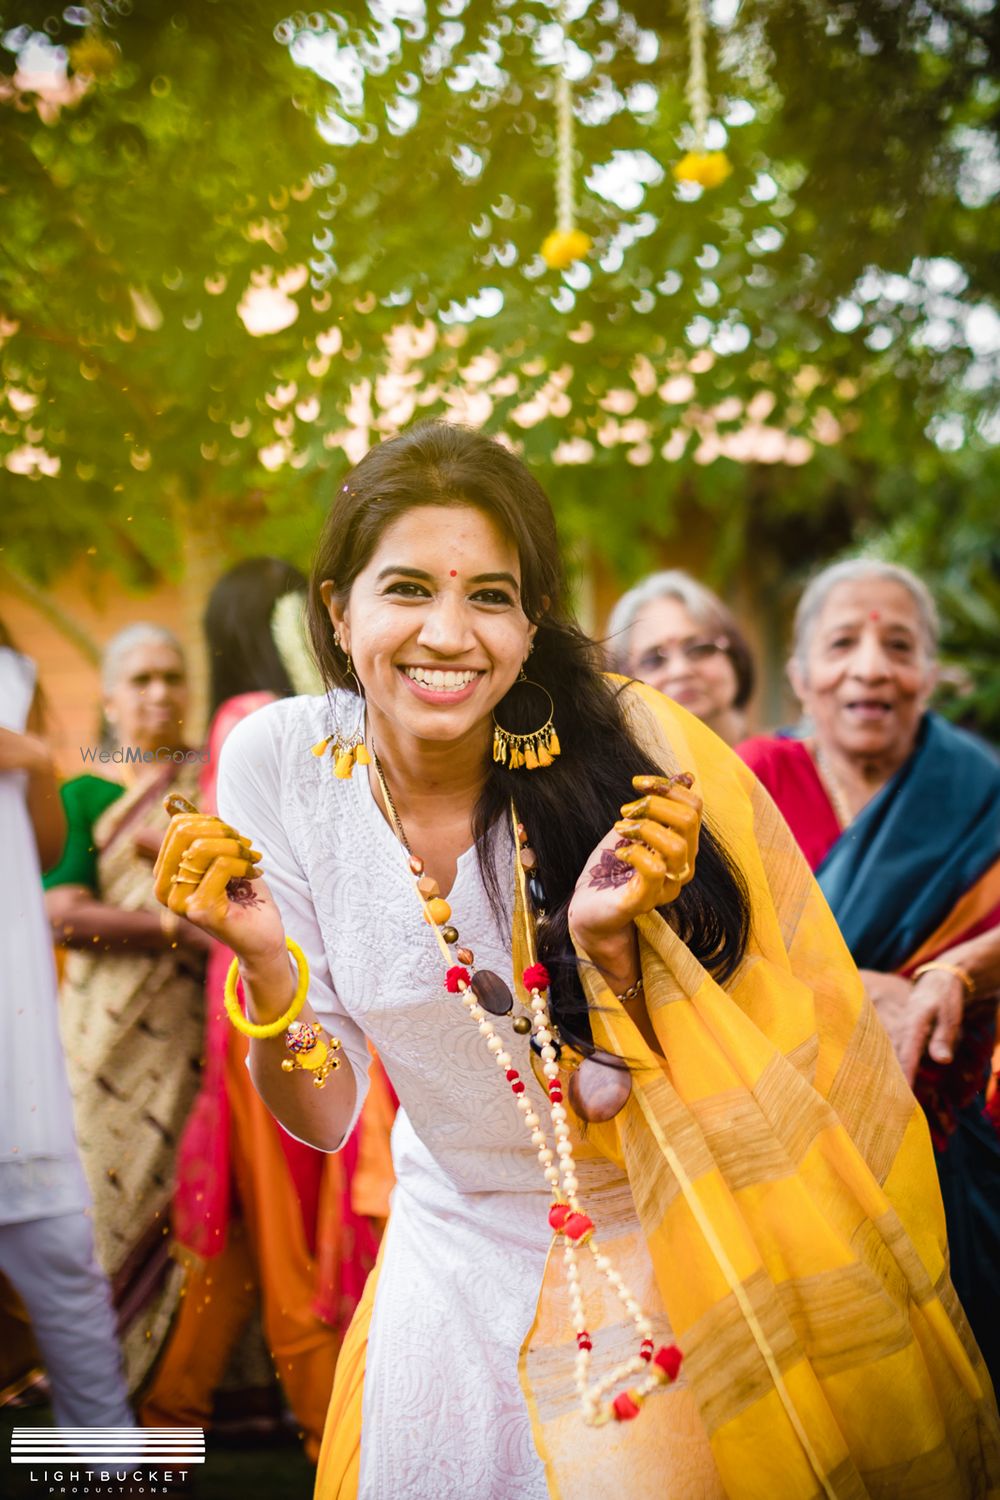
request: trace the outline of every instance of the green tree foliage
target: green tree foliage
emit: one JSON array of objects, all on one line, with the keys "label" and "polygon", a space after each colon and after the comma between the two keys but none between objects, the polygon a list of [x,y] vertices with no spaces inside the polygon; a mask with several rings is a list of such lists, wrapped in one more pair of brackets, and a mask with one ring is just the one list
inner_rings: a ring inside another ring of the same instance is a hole
[{"label": "green tree foliage", "polygon": [[996,670],[1000,637],[1000,529],[997,525],[997,497],[1000,492],[1000,448],[982,452],[971,446],[954,455],[946,472],[886,475],[886,484],[891,486],[887,507],[897,518],[881,531],[872,530],[865,543],[872,553],[912,567],[930,585],[941,615],[941,653],[944,669],[936,704],[946,715],[982,732],[1000,745],[1000,673]]},{"label": "green tree foliage", "polygon": [[[593,542],[625,568],[638,566],[637,540],[662,535],[693,506],[710,515],[721,566],[750,551],[799,567],[904,507],[907,476],[967,500],[961,456],[995,441],[997,386],[997,150],[1000,20],[986,0],[755,0],[709,7],[710,147],[726,148],[734,171],[713,190],[675,182],[670,167],[691,144],[686,8],[679,0],[566,0],[564,26],[547,0],[377,0],[294,17],[264,0],[182,0],[133,8],[123,0],[66,9],[0,0],[9,77],[35,32],[66,48],[73,101],[38,112],[25,79],[8,84],[2,108],[4,237],[0,281],[6,411],[0,407],[0,452],[59,459],[59,478],[13,476],[5,545],[21,565],[43,573],[66,546],[94,545],[133,572],[170,562],[177,509],[265,527],[297,542],[315,529],[317,471],[339,471],[371,441],[422,415],[447,413],[506,433],[539,468],[556,499],[566,536]],[[595,242],[587,258],[559,272],[538,253],[555,220],[555,81],[561,69],[574,81],[578,223]],[[249,282],[286,274],[287,327],[254,337],[238,315]]]},{"label": "green tree foliage", "polygon": [[[213,510],[227,525],[254,524],[267,537],[268,506],[279,506],[283,551],[304,545],[315,524],[292,473],[275,486],[255,456],[273,438],[275,389],[304,366],[303,346],[322,329],[307,294],[288,307],[296,322],[264,339],[250,335],[237,311],[249,285],[306,262],[316,223],[309,172],[319,161],[313,117],[320,101],[308,75],[298,75],[273,39],[267,6],[201,3],[179,6],[90,8],[106,23],[88,31],[82,7],[52,19],[46,6],[3,7],[7,66],[22,68],[1,103],[3,232],[0,253],[0,310],[3,326],[0,452],[14,453],[15,475],[6,474],[5,556],[15,564],[41,576],[59,570],[79,550],[139,582],[178,562],[178,530],[204,525]],[[24,76],[47,25],[69,52],[67,87],[52,98],[51,75]]]}]

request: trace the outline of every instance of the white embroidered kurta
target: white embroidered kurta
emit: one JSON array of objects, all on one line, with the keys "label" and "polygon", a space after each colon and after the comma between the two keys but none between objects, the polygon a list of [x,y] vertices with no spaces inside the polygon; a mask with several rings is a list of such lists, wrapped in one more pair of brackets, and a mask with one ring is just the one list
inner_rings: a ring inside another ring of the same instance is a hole
[{"label": "white embroidered kurta", "polygon": [[[359,1500],[546,1500],[550,1494],[518,1378],[518,1354],[533,1321],[551,1234],[547,1221],[549,1194],[520,1112],[497,1064],[456,996],[446,993],[441,952],[421,913],[404,852],[375,802],[366,774],[336,780],[329,756],[317,759],[309,749],[337,724],[350,731],[357,723],[357,701],[348,695],[279,701],[244,720],[227,740],[220,763],[219,813],[263,851],[263,873],[284,917],[286,931],[304,947],[311,969],[310,1001],[326,1027],[340,1038],[359,1083],[359,1107],[369,1060],[364,1037],[372,1039],[401,1102],[392,1141],[396,1181],[365,1369]],[[477,964],[512,982],[509,919],[498,925],[489,906],[474,848],[462,854],[448,900],[462,941],[474,949]],[[496,1025],[544,1121],[549,1116],[545,1096],[532,1071],[528,1038],[513,1034],[508,1016]],[[616,1434],[583,1428],[580,1439],[609,1461],[605,1472],[594,1471],[595,1497],[613,1484]],[[608,1162],[580,1162],[581,1195],[590,1201],[622,1176]],[[513,842],[499,838],[497,855],[509,884]],[[661,1465],[648,1497],[660,1495],[665,1476]],[[695,1500],[706,1492],[670,1488]]]}]

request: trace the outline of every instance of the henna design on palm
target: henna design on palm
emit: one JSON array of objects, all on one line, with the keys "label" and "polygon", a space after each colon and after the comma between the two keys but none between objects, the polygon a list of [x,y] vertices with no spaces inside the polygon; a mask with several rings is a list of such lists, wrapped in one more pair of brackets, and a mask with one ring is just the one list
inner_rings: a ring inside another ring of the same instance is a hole
[{"label": "henna design on palm", "polygon": [[615,859],[615,850],[619,849],[628,846],[629,840],[621,839],[616,844],[614,850],[608,849],[603,850],[597,863],[591,866],[588,871],[590,887],[599,890],[616,889],[628,883],[635,873],[631,866]]}]

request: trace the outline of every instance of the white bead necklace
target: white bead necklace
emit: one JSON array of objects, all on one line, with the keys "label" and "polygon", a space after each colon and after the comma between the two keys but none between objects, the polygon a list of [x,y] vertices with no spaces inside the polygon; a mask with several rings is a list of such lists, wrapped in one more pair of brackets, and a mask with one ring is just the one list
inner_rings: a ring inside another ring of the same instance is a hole
[{"label": "white bead necklace", "polygon": [[[502,1037],[497,1032],[490,1015],[509,1012],[514,999],[495,975],[484,976],[477,994],[477,975],[469,971],[475,956],[467,946],[450,951],[459,941],[447,902],[440,899],[435,883],[424,874],[423,860],[412,854],[377,755],[373,752],[373,765],[394,831],[408,858],[416,893],[448,967],[445,980],[447,991],[458,995],[511,1089],[553,1198],[548,1220],[555,1234],[563,1236],[563,1254],[576,1344],[575,1381],[586,1424],[596,1426],[635,1418],[648,1395],[676,1379],[683,1355],[674,1344],[655,1349],[652,1324],[595,1238],[593,1221],[582,1207],[558,1062],[559,1044],[548,1008],[549,974],[538,961],[523,856],[528,854],[526,836],[512,803],[511,810],[516,851],[515,872],[525,924],[526,946],[530,961],[522,978],[529,997],[531,1034],[540,1056],[548,1097],[552,1131],[552,1146]],[[587,1326],[577,1251],[586,1245],[596,1270],[613,1290],[640,1339],[638,1352],[594,1382],[591,1377],[592,1338]],[[608,1400],[611,1390],[640,1374],[645,1378]],[[506,1008],[502,1012],[493,1008],[505,1002],[497,987],[506,992]],[[488,1011],[480,1001],[485,997],[491,1001]]]}]

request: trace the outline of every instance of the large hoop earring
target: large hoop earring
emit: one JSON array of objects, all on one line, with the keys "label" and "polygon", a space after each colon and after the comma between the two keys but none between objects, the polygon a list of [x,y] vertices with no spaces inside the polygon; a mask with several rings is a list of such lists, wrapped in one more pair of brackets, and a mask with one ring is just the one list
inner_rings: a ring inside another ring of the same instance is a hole
[{"label": "large hoop earring", "polygon": [[371,756],[364,742],[365,703],[363,689],[355,671],[350,653],[341,644],[339,635],[334,633],[334,642],[338,650],[342,650],[346,657],[346,672],[354,681],[359,702],[359,716],[354,729],[349,735],[331,734],[311,747],[313,756],[322,757],[329,747],[332,751],[332,762],[333,774],[339,779],[350,779],[355,765],[368,766],[371,762]]},{"label": "large hoop earring", "polygon": [[554,705],[551,695],[541,684],[527,678],[522,667],[516,685],[530,686],[544,695],[549,706],[546,720],[539,729],[524,734],[505,729],[498,721],[494,710],[493,760],[511,770],[523,768],[531,770],[550,766],[561,751],[558,737],[553,723]]}]

